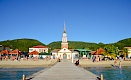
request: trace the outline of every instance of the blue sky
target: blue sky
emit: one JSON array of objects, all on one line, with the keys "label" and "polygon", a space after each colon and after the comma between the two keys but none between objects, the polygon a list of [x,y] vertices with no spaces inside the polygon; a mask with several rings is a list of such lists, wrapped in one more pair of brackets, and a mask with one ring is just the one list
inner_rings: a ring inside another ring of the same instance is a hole
[{"label": "blue sky", "polygon": [[106,43],[113,43],[126,38],[130,38],[131,36],[131,0],[0,0],[0,31],[1,29],[0,37],[0,41],[17,39],[26,38],[36,39],[45,44],[48,44],[54,41],[61,41],[64,28],[64,22],[65,20],[68,39],[70,41],[76,41],[93,42],[97,43],[101,42]]}]

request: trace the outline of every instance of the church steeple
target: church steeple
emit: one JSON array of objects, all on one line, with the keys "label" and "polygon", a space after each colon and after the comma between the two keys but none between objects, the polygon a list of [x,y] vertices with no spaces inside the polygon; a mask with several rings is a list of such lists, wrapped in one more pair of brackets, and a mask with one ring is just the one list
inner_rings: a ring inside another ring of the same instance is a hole
[{"label": "church steeple", "polygon": [[68,45],[67,38],[66,29],[66,25],[64,21],[64,30],[62,38],[61,48],[67,48],[68,50]]},{"label": "church steeple", "polygon": [[66,33],[66,25],[64,21],[64,33]]}]

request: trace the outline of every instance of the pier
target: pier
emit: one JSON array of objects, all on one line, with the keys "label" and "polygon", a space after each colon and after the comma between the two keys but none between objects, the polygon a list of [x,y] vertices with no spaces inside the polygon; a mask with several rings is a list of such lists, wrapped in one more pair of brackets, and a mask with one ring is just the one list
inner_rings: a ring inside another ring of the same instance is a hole
[{"label": "pier", "polygon": [[34,74],[26,79],[27,80],[99,80],[98,76],[97,76],[89,71],[84,69],[80,67],[75,65],[76,64],[71,63],[71,61],[69,60],[62,60],[62,61],[57,63],[57,64],[49,68],[42,70],[35,74]]}]

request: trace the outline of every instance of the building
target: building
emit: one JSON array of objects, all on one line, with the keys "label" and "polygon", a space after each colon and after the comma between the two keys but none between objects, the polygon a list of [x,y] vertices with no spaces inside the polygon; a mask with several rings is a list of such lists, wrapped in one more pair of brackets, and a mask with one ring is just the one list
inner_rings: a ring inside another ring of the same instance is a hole
[{"label": "building", "polygon": [[127,48],[128,52],[128,57],[131,57],[131,47],[125,47],[123,48]]},{"label": "building", "polygon": [[66,26],[64,22],[64,32],[63,33],[61,45],[61,49],[55,49],[51,51],[52,55],[56,58],[65,59],[72,59],[73,56],[74,58],[76,54],[79,54],[75,52],[74,49],[68,49],[68,40],[67,39]]},{"label": "building", "polygon": [[38,53],[44,52],[48,53],[48,47],[40,45],[36,46],[34,46],[30,48],[29,49],[29,53],[35,51],[40,52]]},{"label": "building", "polygon": [[7,46],[0,45],[0,51],[6,50],[10,51],[10,47],[5,47]]}]

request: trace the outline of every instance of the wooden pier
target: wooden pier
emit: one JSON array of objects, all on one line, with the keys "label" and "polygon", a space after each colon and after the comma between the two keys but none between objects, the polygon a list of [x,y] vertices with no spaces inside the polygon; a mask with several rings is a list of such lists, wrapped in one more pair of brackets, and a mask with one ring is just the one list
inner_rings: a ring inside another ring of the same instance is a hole
[{"label": "wooden pier", "polygon": [[99,77],[89,71],[86,70],[82,68],[77,66],[70,62],[72,61],[69,60],[61,60],[63,61],[59,62],[55,65],[50,68],[45,69],[29,77],[27,77],[29,78],[25,80],[101,80],[98,78]]}]

